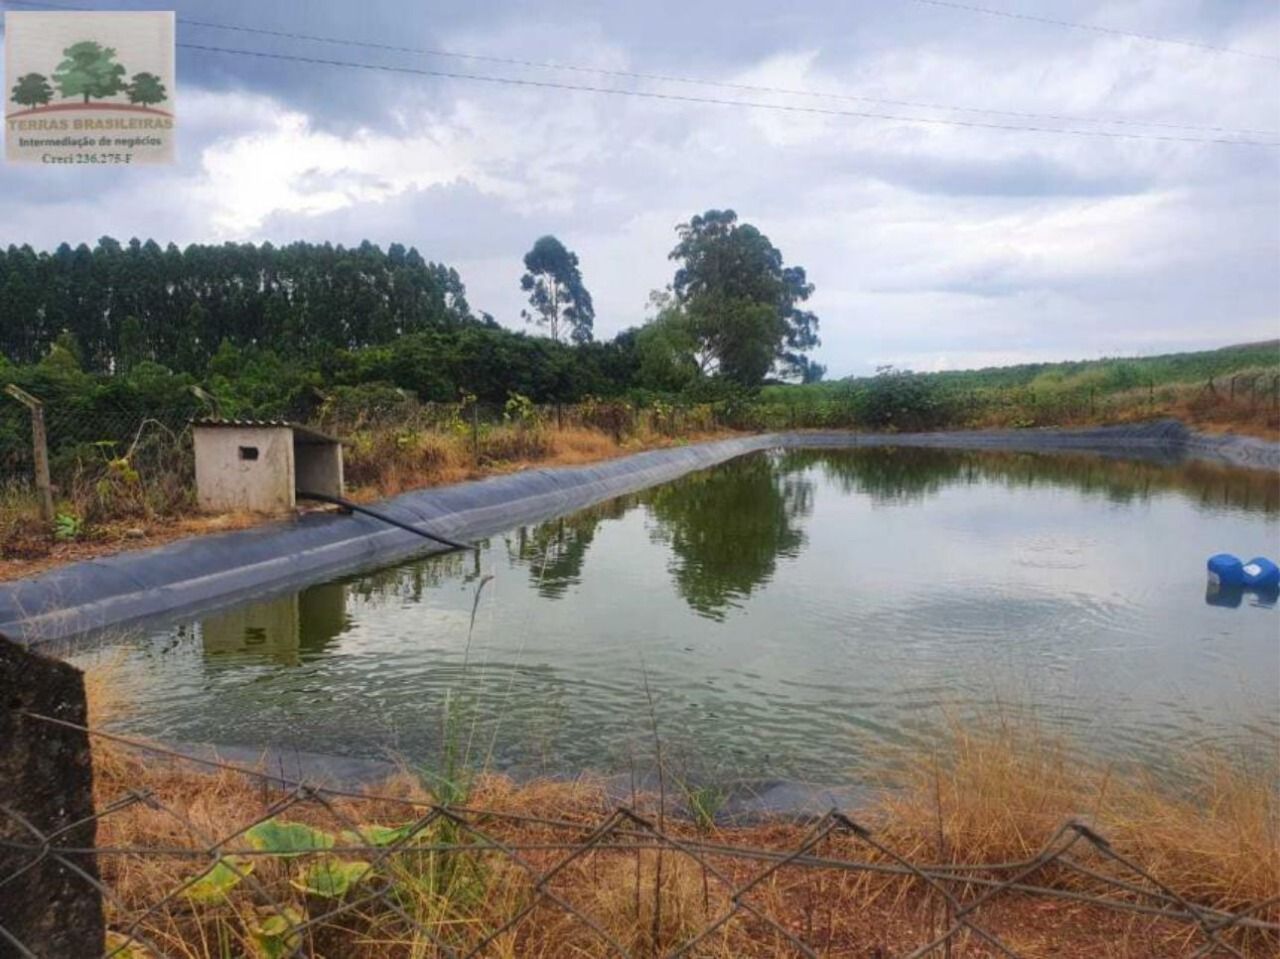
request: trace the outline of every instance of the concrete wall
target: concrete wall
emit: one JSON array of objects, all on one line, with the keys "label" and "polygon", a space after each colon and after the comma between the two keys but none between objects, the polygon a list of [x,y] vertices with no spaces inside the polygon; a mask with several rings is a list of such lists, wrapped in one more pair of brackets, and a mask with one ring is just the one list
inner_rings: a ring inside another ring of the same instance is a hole
[{"label": "concrete wall", "polygon": [[[293,433],[286,427],[195,426],[193,430],[198,505],[203,510],[214,512],[244,511],[273,513],[291,510],[295,504],[295,470]],[[243,450],[257,449],[257,459],[248,458]]]},{"label": "concrete wall", "polygon": [[343,496],[343,471],[342,448],[339,443],[320,443],[309,441],[295,440],[294,454],[296,477],[296,489],[336,496]]},{"label": "concrete wall", "polygon": [[82,673],[70,665],[28,652],[0,635],[0,957],[20,956],[47,959],[102,956],[105,932],[96,857],[91,853],[46,854],[41,847],[47,837],[55,846],[91,850],[96,844],[91,753],[87,732],[36,720],[29,713],[84,726],[88,720]]}]

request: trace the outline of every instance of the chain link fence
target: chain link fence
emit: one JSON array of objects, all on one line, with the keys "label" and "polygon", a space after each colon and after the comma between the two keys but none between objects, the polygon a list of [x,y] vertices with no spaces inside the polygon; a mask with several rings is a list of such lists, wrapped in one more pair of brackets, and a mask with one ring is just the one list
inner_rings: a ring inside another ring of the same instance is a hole
[{"label": "chain link fence", "polygon": [[[1280,949],[1280,896],[1233,911],[1208,907],[1181,893],[1080,820],[1063,823],[1034,855],[1017,861],[963,864],[925,861],[918,850],[901,851],[853,816],[835,809],[804,824],[789,822],[744,831],[706,828],[639,801],[616,808],[560,814],[448,805],[396,793],[386,795],[331,788],[180,752],[27,711],[23,723],[80,731],[138,757],[137,778],[98,798],[91,824],[82,820],[47,833],[7,805],[0,804],[0,845],[13,867],[0,877],[0,892],[40,864],[55,864],[75,880],[80,895],[102,906],[108,930],[102,956],[415,957],[544,956],[745,956],[864,957],[1104,955],[1071,950],[1071,936],[1114,943],[1106,955],[1263,956]],[[51,954],[0,916],[0,946],[25,959],[44,959]],[[194,777],[197,766],[213,773],[177,801],[166,775]],[[1028,952],[1027,923],[1051,928],[1056,915],[1070,920],[1061,932],[1042,934]],[[1140,922],[1154,952],[1122,951]],[[234,822],[216,816],[218,794],[238,797]]]}]

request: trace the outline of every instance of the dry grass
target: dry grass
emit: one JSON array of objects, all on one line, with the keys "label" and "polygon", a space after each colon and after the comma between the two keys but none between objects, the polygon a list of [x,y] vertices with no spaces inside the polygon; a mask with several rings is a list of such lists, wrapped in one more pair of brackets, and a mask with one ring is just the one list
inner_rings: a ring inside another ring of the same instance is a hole
[{"label": "dry grass", "polygon": [[[885,834],[915,854],[956,862],[1023,860],[1043,846],[1063,821],[1079,819],[1107,838],[1116,850],[1140,863],[1190,899],[1226,910],[1240,910],[1280,895],[1280,765],[1274,743],[1268,744],[1269,763],[1207,751],[1182,756],[1179,767],[1158,778],[1149,769],[1100,762],[1071,741],[1024,717],[1012,721],[1002,718],[954,720],[930,757],[910,753],[887,763],[886,785],[875,812]],[[1280,908],[1273,908],[1271,916],[1280,920]]]},{"label": "dry grass", "polygon": [[[889,757],[891,787],[855,816],[876,829],[875,836],[913,861],[963,863],[1027,858],[1066,819],[1084,817],[1115,846],[1192,900],[1225,909],[1254,905],[1280,892],[1274,769],[1263,771],[1217,759],[1181,769],[1176,789],[1136,772],[1090,763],[1070,743],[1026,721],[955,724],[931,756],[905,752]],[[732,890],[716,878],[716,870],[737,885],[760,873],[764,863],[712,853],[701,862],[670,848],[589,851],[566,865],[546,887],[591,918],[634,956],[659,956],[686,944],[732,906]],[[778,870],[743,899],[827,957],[898,956],[944,928],[946,913],[937,897],[914,881],[871,874],[792,866]],[[157,803],[133,805],[100,820],[98,846],[198,848],[253,823],[282,798],[256,778],[222,770],[208,774],[101,740],[94,749],[98,808],[130,789],[145,788]],[[401,910],[457,946],[475,943],[533,901],[535,888],[528,874],[460,828],[439,822],[423,832],[422,842],[467,844],[464,856],[406,849],[379,866],[380,881],[394,885]],[[1081,903],[1007,895],[980,909],[980,923],[1027,957],[1174,957],[1190,955],[1202,940],[1185,926]],[[198,904],[179,894],[147,917],[140,931],[167,954],[191,959],[272,955],[253,935],[272,911],[266,902],[287,903],[295,918],[322,913],[348,901],[304,896],[295,884],[306,861],[258,856],[251,886],[243,882],[222,901]],[[468,817],[492,839],[527,846],[521,855],[537,869],[549,869],[565,852],[538,848],[539,843],[580,843],[611,812],[608,798],[594,781],[515,783],[503,777],[482,774],[475,782],[467,807],[581,824],[576,828],[478,815]],[[445,953],[391,910],[371,904],[310,928],[302,955],[423,959]],[[485,953],[504,958],[612,955],[587,925],[545,901]],[[113,856],[102,858],[105,877],[122,902],[109,916],[117,926],[205,868],[196,859]],[[337,833],[356,824],[402,825],[420,814],[386,797],[299,803],[276,817]],[[795,850],[805,838],[805,824],[782,820],[710,828],[668,817],[664,833],[682,841],[700,840],[741,849]],[[709,958],[797,955],[772,926],[745,910],[688,953]],[[91,669],[87,685],[94,724],[121,716],[110,659]],[[838,834],[813,849],[813,855],[884,861],[852,836]],[[428,803],[432,798],[415,777],[401,774],[375,786],[376,795]],[[1050,866],[1036,880],[1075,891],[1097,891],[1098,885]],[[1232,939],[1246,957],[1274,956],[1280,941],[1254,934]],[[954,939],[952,957],[985,957],[998,954],[969,932]],[[1083,849],[1079,857],[1106,872],[1107,862]],[[654,818],[653,798],[640,797],[637,808]],[[1273,904],[1258,916],[1280,921],[1280,906]],[[243,838],[226,843],[226,852],[246,848]]]},{"label": "dry grass", "polygon": [[714,439],[725,434],[700,431],[676,438],[645,428],[621,438],[595,429],[577,426],[560,429],[501,426],[482,430],[478,450],[470,432],[404,432],[377,430],[354,433],[345,456],[346,477],[356,499],[370,499],[395,495],[405,491],[522,470],[535,466],[567,466],[596,462],[639,451]]},{"label": "dry grass", "polygon": [[[1204,383],[1166,384],[1152,388],[1144,387],[1101,395],[1093,406],[1081,400],[1077,391],[1069,391],[1058,397],[1052,389],[1040,392],[1035,404],[1023,402],[984,409],[964,426],[968,428],[1014,428],[1030,426],[1087,426],[1132,423],[1167,417],[1178,419],[1195,429],[1210,433],[1233,433],[1280,441],[1280,396],[1271,389],[1275,370],[1251,370],[1238,373],[1239,387],[1232,393],[1227,379],[1210,389]],[[1259,383],[1259,393],[1253,390],[1252,383]]]}]

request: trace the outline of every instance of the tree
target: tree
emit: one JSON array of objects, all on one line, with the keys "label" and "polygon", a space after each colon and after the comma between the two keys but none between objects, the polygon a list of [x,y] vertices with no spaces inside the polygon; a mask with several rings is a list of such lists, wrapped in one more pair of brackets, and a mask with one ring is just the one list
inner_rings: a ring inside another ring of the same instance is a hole
[{"label": "tree", "polygon": [[50,103],[54,91],[45,76],[33,72],[20,77],[11,92],[11,100],[23,106],[34,107]]},{"label": "tree", "polygon": [[756,386],[775,367],[785,375],[804,375],[809,363],[803,354],[819,344],[817,316],[799,307],[815,290],[801,267],[785,267],[781,252],[754,226],[740,222],[733,210],[711,210],[676,227],[679,241],[669,258],[680,263],[671,286],[678,305],[685,311],[699,343],[700,364],[704,372],[717,372],[746,386]]},{"label": "tree", "polygon": [[134,75],[126,90],[129,101],[136,104],[149,105],[164,102],[167,98],[166,88],[159,77],[149,72],[141,72]]},{"label": "tree", "polygon": [[523,310],[521,315],[528,321],[547,327],[552,340],[559,341],[561,325],[567,326],[572,340],[577,343],[591,342],[594,317],[592,298],[583,284],[577,255],[571,252],[556,238],[550,235],[539,238],[524,258],[526,272],[521,279],[521,289],[530,293],[529,302],[534,311]]},{"label": "tree", "polygon": [[670,294],[664,291],[653,291],[649,300],[657,313],[635,334],[635,347],[639,362],[636,376],[637,384],[647,389],[668,392],[679,392],[690,386],[698,377],[701,371],[696,352],[698,344],[687,315],[676,305]]},{"label": "tree", "polygon": [[80,41],[63,50],[65,58],[58,66],[53,77],[63,98],[82,96],[86,104],[93,98],[103,98],[115,95],[125,88],[124,80],[125,68],[115,61],[116,49],[103,46],[93,41]]}]

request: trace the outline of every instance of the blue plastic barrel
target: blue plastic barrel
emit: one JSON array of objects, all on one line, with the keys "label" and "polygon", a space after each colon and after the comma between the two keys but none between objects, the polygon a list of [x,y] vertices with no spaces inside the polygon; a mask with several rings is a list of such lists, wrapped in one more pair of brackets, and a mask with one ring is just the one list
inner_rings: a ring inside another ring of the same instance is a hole
[{"label": "blue plastic barrel", "polygon": [[1266,589],[1280,585],[1280,569],[1275,562],[1264,557],[1255,557],[1242,565],[1241,569],[1243,586],[1253,589]]},{"label": "blue plastic barrel", "polygon": [[1208,571],[1211,582],[1224,587],[1245,585],[1244,565],[1239,558],[1231,554],[1222,553],[1211,556],[1207,562]]}]

